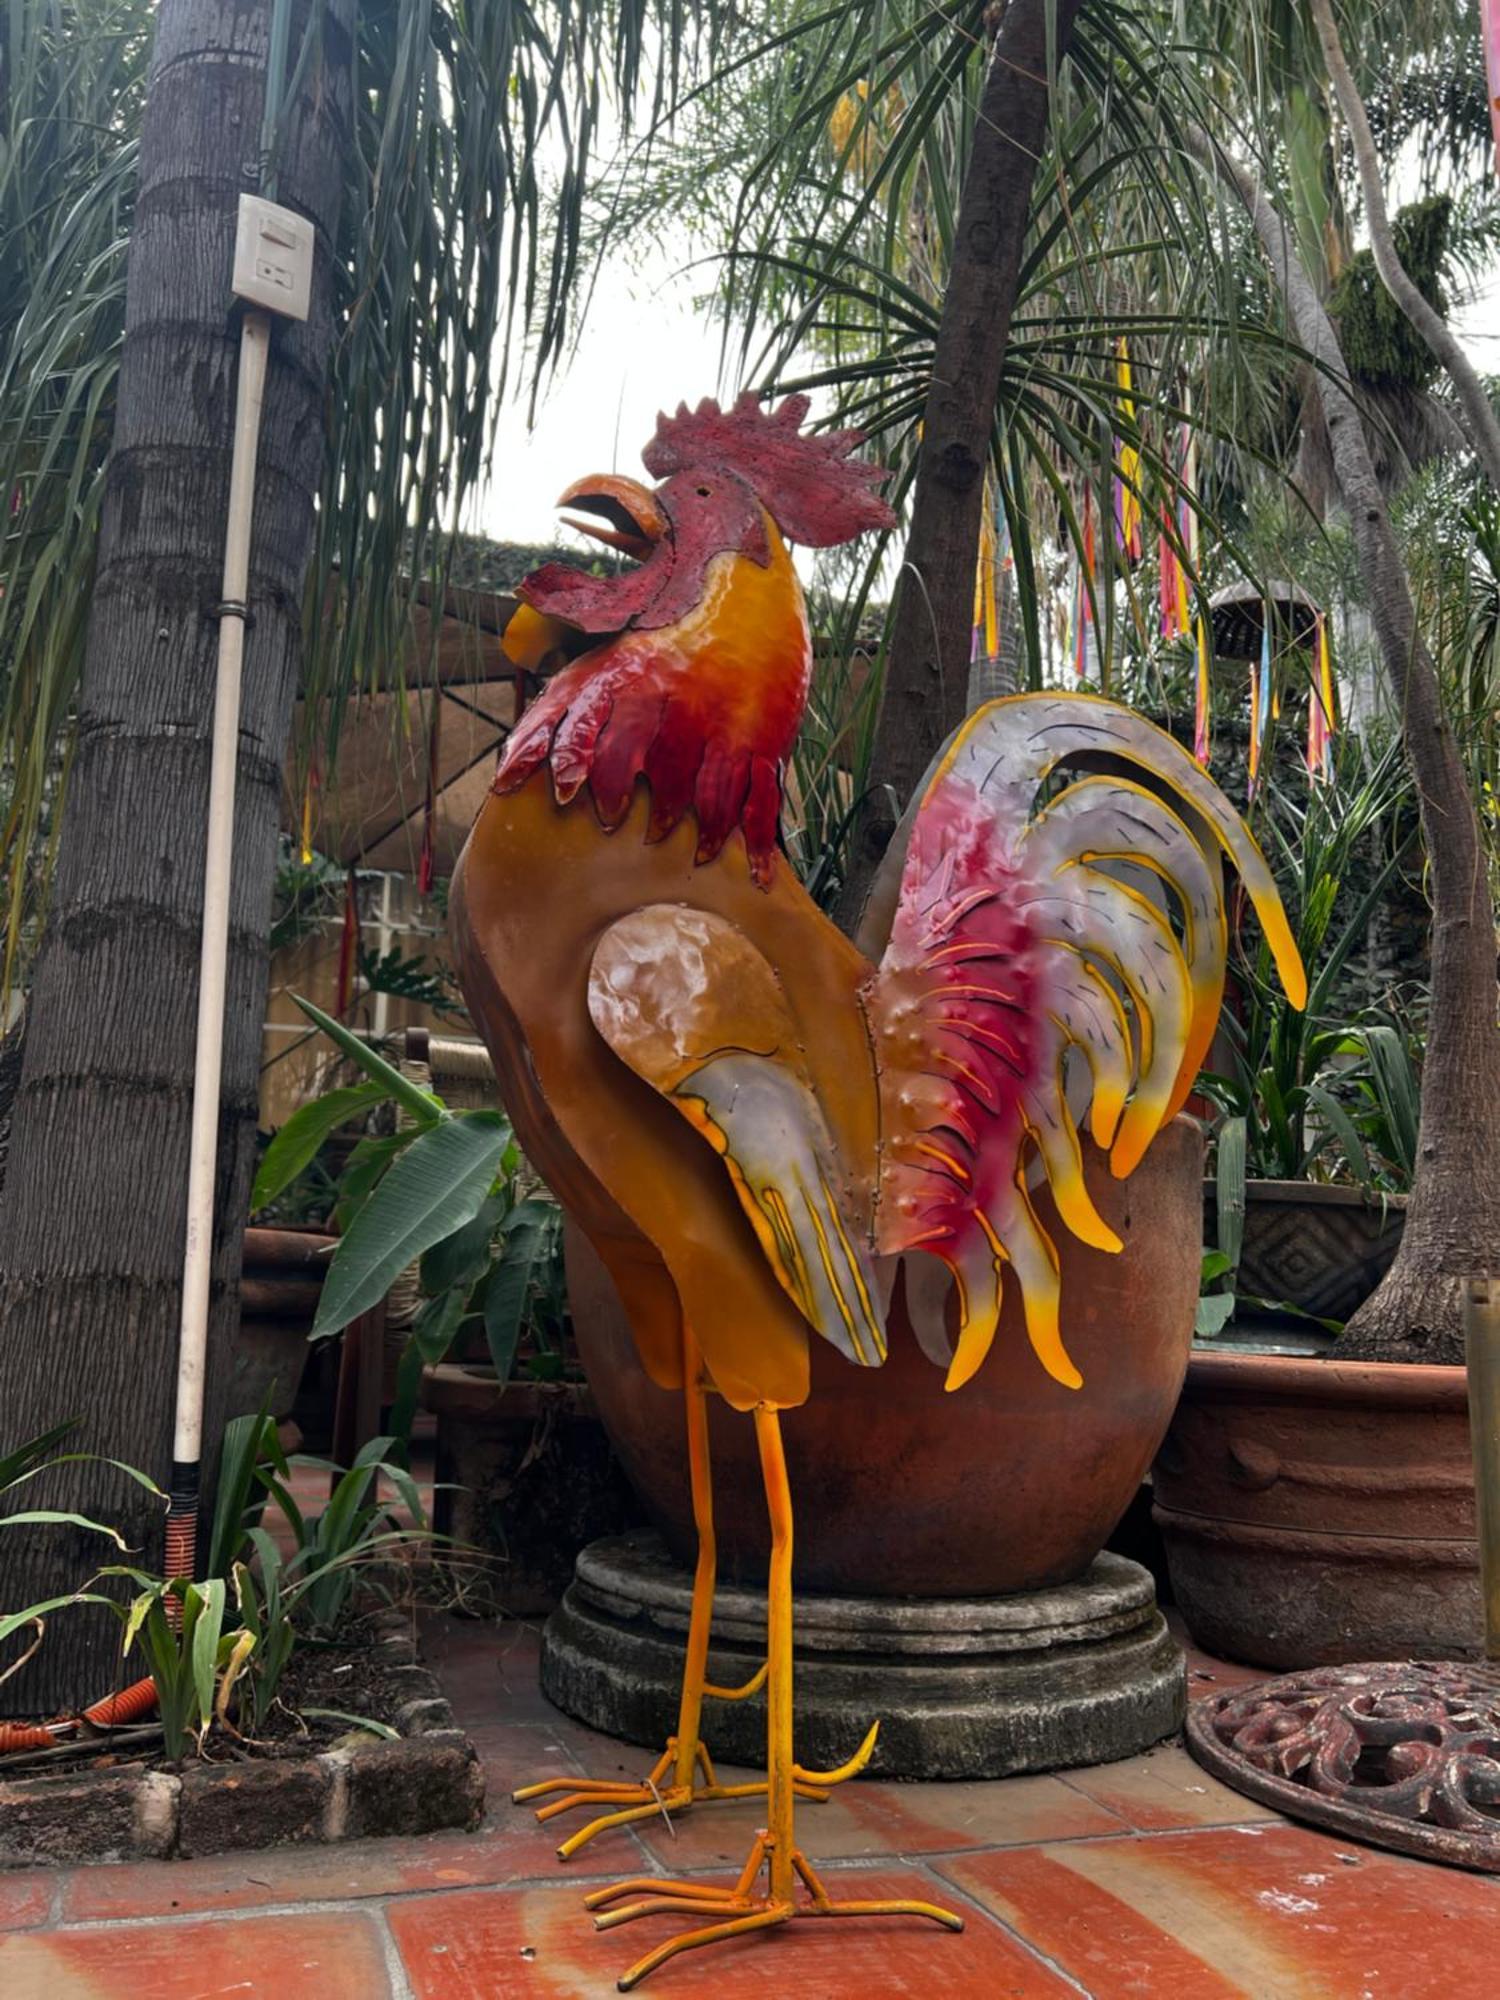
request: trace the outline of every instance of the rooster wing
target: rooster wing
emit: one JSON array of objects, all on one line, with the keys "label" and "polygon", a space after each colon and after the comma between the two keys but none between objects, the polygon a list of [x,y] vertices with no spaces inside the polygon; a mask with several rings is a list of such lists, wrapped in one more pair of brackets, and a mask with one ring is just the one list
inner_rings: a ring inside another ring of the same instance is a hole
[{"label": "rooster wing", "polygon": [[777,1279],[811,1326],[857,1363],[876,1366],[885,1356],[884,1312],[869,1249],[871,1192],[842,1171],[838,1148],[813,1083],[791,1006],[775,969],[739,925],[717,914],[675,903],[645,906],[612,924],[594,950],[589,983],[589,1008],[594,1025],[616,1054],[666,1098],[723,1159],[736,1193]]}]

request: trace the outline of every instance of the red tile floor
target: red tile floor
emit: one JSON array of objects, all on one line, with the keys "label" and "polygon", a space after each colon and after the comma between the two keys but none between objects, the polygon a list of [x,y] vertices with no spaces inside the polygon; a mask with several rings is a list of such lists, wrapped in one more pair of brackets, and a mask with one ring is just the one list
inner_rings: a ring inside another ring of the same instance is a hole
[{"label": "red tile floor", "polygon": [[[1124,1762],[1070,1773],[964,1785],[857,1783],[805,1813],[803,1839],[837,1894],[910,1896],[948,1903],[966,1918],[962,1936],[904,1918],[801,1924],[773,1936],[741,1939],[665,1967],[642,1989],[666,2000],[876,2000],[909,1994],[932,2000],[1091,1995],[1106,2000],[1485,2000],[1500,1989],[1500,1882],[1377,1853],[1297,1828],[1217,1785],[1172,1744]],[[617,1973],[681,1920],[655,1918],[600,1936],[579,1905],[583,1888],[627,1874],[700,1874],[715,1880],[738,1868],[756,1827],[757,1805],[724,1805],[637,1833],[615,1832],[564,1869],[553,1859],[556,1834],[507,1802],[513,1784],[548,1772],[638,1773],[643,1755],[558,1716],[536,1690],[536,1633],[439,1619],[429,1631],[429,1653],[488,1767],[491,1807],[480,1832],[206,1859],[0,1876],[0,2000],[537,2000],[609,1995]],[[1198,1693],[1254,1676],[1190,1655],[1191,1686]]]}]

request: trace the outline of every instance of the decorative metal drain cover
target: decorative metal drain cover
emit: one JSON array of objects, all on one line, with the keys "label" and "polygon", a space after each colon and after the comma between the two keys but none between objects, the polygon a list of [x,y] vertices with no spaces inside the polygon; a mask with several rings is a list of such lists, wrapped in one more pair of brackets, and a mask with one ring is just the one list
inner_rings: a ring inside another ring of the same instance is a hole
[{"label": "decorative metal drain cover", "polygon": [[1463,1662],[1414,1662],[1337,1665],[1282,1676],[1198,1701],[1189,1710],[1186,1735],[1192,1755],[1222,1782],[1288,1814],[1361,1841],[1468,1868],[1500,1874],[1500,1666]]}]

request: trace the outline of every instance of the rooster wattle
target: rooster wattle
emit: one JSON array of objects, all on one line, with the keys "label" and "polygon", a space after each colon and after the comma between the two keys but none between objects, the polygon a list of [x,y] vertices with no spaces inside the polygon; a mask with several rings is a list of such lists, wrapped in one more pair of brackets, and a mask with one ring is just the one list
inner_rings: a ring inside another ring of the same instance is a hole
[{"label": "rooster wattle", "polygon": [[[1045,1174],[1066,1227],[1101,1250],[1119,1248],[1083,1187],[1077,1118],[1124,1176],[1187,1096],[1217,1022],[1226,966],[1222,854],[1238,867],[1295,1003],[1306,985],[1268,868],[1241,821],[1180,745],[1130,712],[1088,695],[1018,695],[977,712],[945,750],[904,824],[857,949],[816,908],[776,846],[783,769],[804,712],[812,658],[802,592],[783,538],[826,547],[888,522],[878,468],[851,458],[856,434],[804,435],[805,398],[767,412],[745,397],[662,418],[644,457],[656,490],[613,475],[578,482],[563,501],[608,523],[592,531],[640,565],[608,578],[549,564],[529,578],[505,644],[521,665],[567,656],[513,732],[455,878],[452,903],[463,983],[523,1146],[610,1269],[651,1376],[684,1392],[700,1548],[678,1733],[644,1786],[553,1780],[548,1814],[590,1802],[607,1810],[560,1850],[566,1857],[605,1826],[753,1788],[719,1787],[698,1735],[704,1696],[747,1694],[705,1683],[715,1571],[705,1393],[754,1413],[774,1532],[768,1620],[769,1825],[732,1890],[644,1881],[590,1897],[595,1908],[632,1889],[645,1896],[600,1921],[671,1909],[718,1920],[648,1954],[622,1986],[686,1946],[786,1920],[799,1875],[819,1911],[837,1910],[792,1842],[793,1793],[850,1776],[871,1755],[875,1731],[841,1772],[802,1773],[791,1750],[791,1518],[777,1412],[806,1398],[810,1331],[862,1366],[884,1359],[886,1302],[897,1257],[908,1259],[907,1297],[922,1345],[960,1387],[993,1340],[1006,1268],[1020,1288],[1031,1345],[1060,1386],[1080,1385],[1062,1339],[1057,1261],[1027,1192]],[[957,1285],[958,1332],[949,1340],[943,1300]],[[858,1905],[914,1912],[957,1923],[931,1905]]]}]

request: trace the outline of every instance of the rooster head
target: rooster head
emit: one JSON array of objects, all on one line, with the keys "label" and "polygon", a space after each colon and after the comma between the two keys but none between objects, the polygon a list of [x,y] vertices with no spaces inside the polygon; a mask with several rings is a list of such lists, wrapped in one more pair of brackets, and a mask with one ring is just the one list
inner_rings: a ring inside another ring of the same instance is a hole
[{"label": "rooster head", "polygon": [[876,490],[885,469],[851,457],[859,432],[803,434],[808,400],[794,395],[768,411],[749,393],[726,411],[710,399],[662,418],[642,457],[656,487],[610,473],[577,481],[559,503],[585,518],[571,521],[634,565],[603,577],[564,563],[548,563],[527,577],[502,644],[514,663],[535,674],[560,667],[523,713],[505,747],[494,784],[500,794],[515,792],[546,765],[557,804],[566,806],[586,786],[601,824],[611,831],[623,824],[642,784],[650,796],[646,840],[661,841],[691,813],[697,824],[696,861],[713,861],[735,829],[742,831],[754,880],[770,881],[784,766],[805,707],[812,663],[803,595],[784,540],[828,547],[895,520]]},{"label": "rooster head", "polygon": [[[704,596],[709,565],[720,553],[740,554],[765,567],[773,556],[766,518],[789,540],[814,547],[833,546],[895,519],[875,489],[886,476],[884,468],[850,456],[863,434],[852,430],[811,435],[801,431],[810,400],[795,394],[770,411],[749,391],[726,412],[711,398],[659,418],[656,433],[643,452],[643,464],[661,483],[653,490],[631,478],[610,474],[589,476],[568,487],[558,504],[593,519],[572,518],[567,523],[631,559],[636,566],[602,578],[564,563],[547,563],[525,579],[518,594],[533,614],[596,640],[604,634],[661,629],[682,619]],[[539,629],[523,617],[517,639]]]}]

